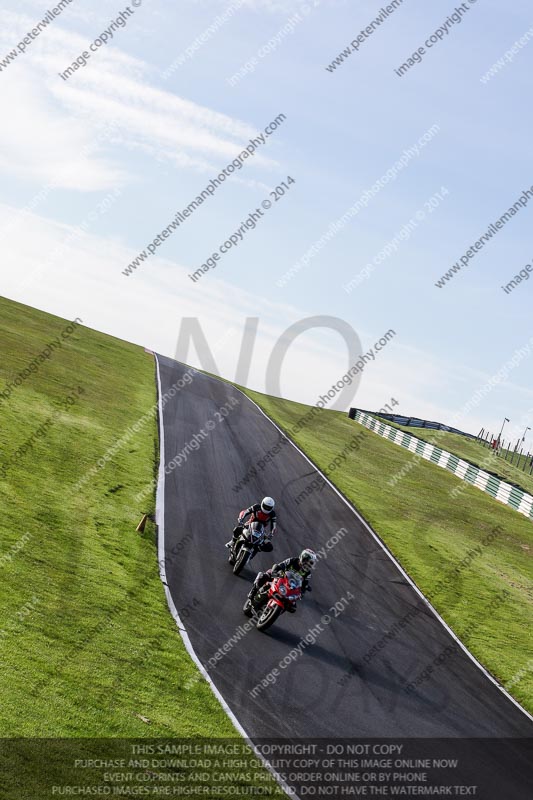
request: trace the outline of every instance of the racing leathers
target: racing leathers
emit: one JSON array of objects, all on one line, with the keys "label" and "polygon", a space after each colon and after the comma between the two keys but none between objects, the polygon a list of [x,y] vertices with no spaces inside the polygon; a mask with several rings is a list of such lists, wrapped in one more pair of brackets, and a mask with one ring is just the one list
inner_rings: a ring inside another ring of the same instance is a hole
[{"label": "racing leathers", "polygon": [[250,591],[249,596],[251,598],[264,586],[274,578],[288,571],[292,571],[298,573],[302,578],[302,596],[307,591],[312,591],[310,582],[311,570],[302,565],[298,555],[275,564],[270,569],[263,572],[259,572]]},{"label": "racing leathers", "polygon": [[275,532],[277,527],[277,519],[275,510],[268,512],[263,511],[259,502],[251,506],[240,513],[238,523],[233,532],[233,544],[237,540],[241,533],[245,524],[249,524],[256,521],[262,523],[266,527],[270,524],[270,539]]}]

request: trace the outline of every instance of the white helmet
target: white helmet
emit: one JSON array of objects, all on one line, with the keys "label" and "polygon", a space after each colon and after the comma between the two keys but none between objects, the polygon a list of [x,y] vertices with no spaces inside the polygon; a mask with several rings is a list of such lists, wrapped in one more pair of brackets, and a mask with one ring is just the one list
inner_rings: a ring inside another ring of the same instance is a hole
[{"label": "white helmet", "polygon": [[317,556],[316,552],[309,548],[305,548],[301,553],[299,557],[300,563],[303,567],[310,570],[313,569],[317,561]]},{"label": "white helmet", "polygon": [[261,502],[261,510],[265,513],[272,512],[275,506],[275,502],[273,498],[268,496],[263,498]]}]

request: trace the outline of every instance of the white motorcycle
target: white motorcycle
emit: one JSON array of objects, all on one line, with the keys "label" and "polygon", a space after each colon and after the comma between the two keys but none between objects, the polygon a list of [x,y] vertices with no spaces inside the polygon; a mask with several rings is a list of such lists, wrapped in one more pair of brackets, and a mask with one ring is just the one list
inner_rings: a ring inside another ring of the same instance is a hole
[{"label": "white motorcycle", "polygon": [[241,533],[236,540],[232,543],[228,560],[233,567],[233,573],[238,576],[244,568],[259,552],[263,550],[267,552],[272,550],[271,535],[267,533],[265,526],[260,522],[255,521],[244,526]]}]

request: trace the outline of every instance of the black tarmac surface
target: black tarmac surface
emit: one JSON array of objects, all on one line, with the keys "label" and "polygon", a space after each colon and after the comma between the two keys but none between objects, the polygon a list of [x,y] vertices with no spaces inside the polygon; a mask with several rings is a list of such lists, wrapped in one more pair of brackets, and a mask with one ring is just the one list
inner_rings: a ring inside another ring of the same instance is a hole
[{"label": "black tarmac surface", "polygon": [[[164,497],[166,571],[169,590],[195,650],[227,704],[251,738],[352,737],[442,738],[455,737],[533,737],[533,722],[500,691],[457,644],[447,630],[356,515],[328,484],[297,506],[295,498],[316,475],[313,467],[292,444],[284,443],[268,463],[261,459],[283,440],[277,428],[240,391],[219,380],[195,372],[193,380],[165,404],[163,416],[166,474]],[[268,633],[242,629],[248,622],[241,609],[256,572],[309,546],[318,551],[330,544],[325,556],[320,558],[313,577],[313,591],[302,600],[295,615],[284,614]],[[272,555],[261,553],[239,577],[233,576],[224,543],[229,539],[239,511],[267,494],[276,498],[280,521]],[[158,356],[163,394],[188,368],[170,359]],[[506,797],[528,797],[525,780],[533,776],[516,770],[505,777]],[[405,689],[431,666],[433,670],[412,692]],[[238,483],[251,474],[248,483],[235,492]],[[181,453],[178,464],[171,469],[173,459]],[[375,644],[383,647],[370,655]]]}]

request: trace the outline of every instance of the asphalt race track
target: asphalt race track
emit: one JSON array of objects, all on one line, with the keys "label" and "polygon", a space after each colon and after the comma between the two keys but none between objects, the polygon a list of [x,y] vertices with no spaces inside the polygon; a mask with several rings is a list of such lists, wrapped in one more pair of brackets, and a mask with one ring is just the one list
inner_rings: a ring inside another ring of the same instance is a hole
[{"label": "asphalt race track", "polygon": [[[284,614],[267,634],[251,629],[228,647],[225,655],[208,669],[211,679],[251,739],[277,737],[298,738],[374,737],[378,738],[533,737],[533,723],[459,647],[443,625],[353,511],[328,484],[297,506],[294,499],[316,474],[311,464],[289,443],[238,493],[232,488],[281,440],[279,431],[252,402],[230,385],[195,371],[193,380],[164,405],[164,457],[166,466],[196,435],[197,449],[190,448],[185,461],[166,472],[164,492],[165,564],[169,591],[198,658],[205,666],[246,621],[241,609],[255,573],[309,545],[318,551],[344,527],[338,542],[318,564],[313,577],[313,592],[305,596],[294,615]],[[260,554],[239,577],[233,576],[224,543],[229,539],[239,511],[269,493],[277,500],[279,526],[272,554]],[[528,773],[502,774],[506,791],[493,797],[528,798],[532,777],[530,764]],[[158,356],[163,395],[188,369],[173,360]],[[279,664],[317,624],[322,624],[315,641],[283,669]],[[449,655],[409,694],[404,688],[449,648]],[[409,622],[370,659],[364,657],[402,618]],[[250,692],[275,668],[279,674],[252,698]],[[217,421],[217,412],[233,398],[237,403],[222,421]],[[336,618],[331,608],[344,597],[344,609]],[[325,613],[333,617],[329,623],[320,623]]]}]

